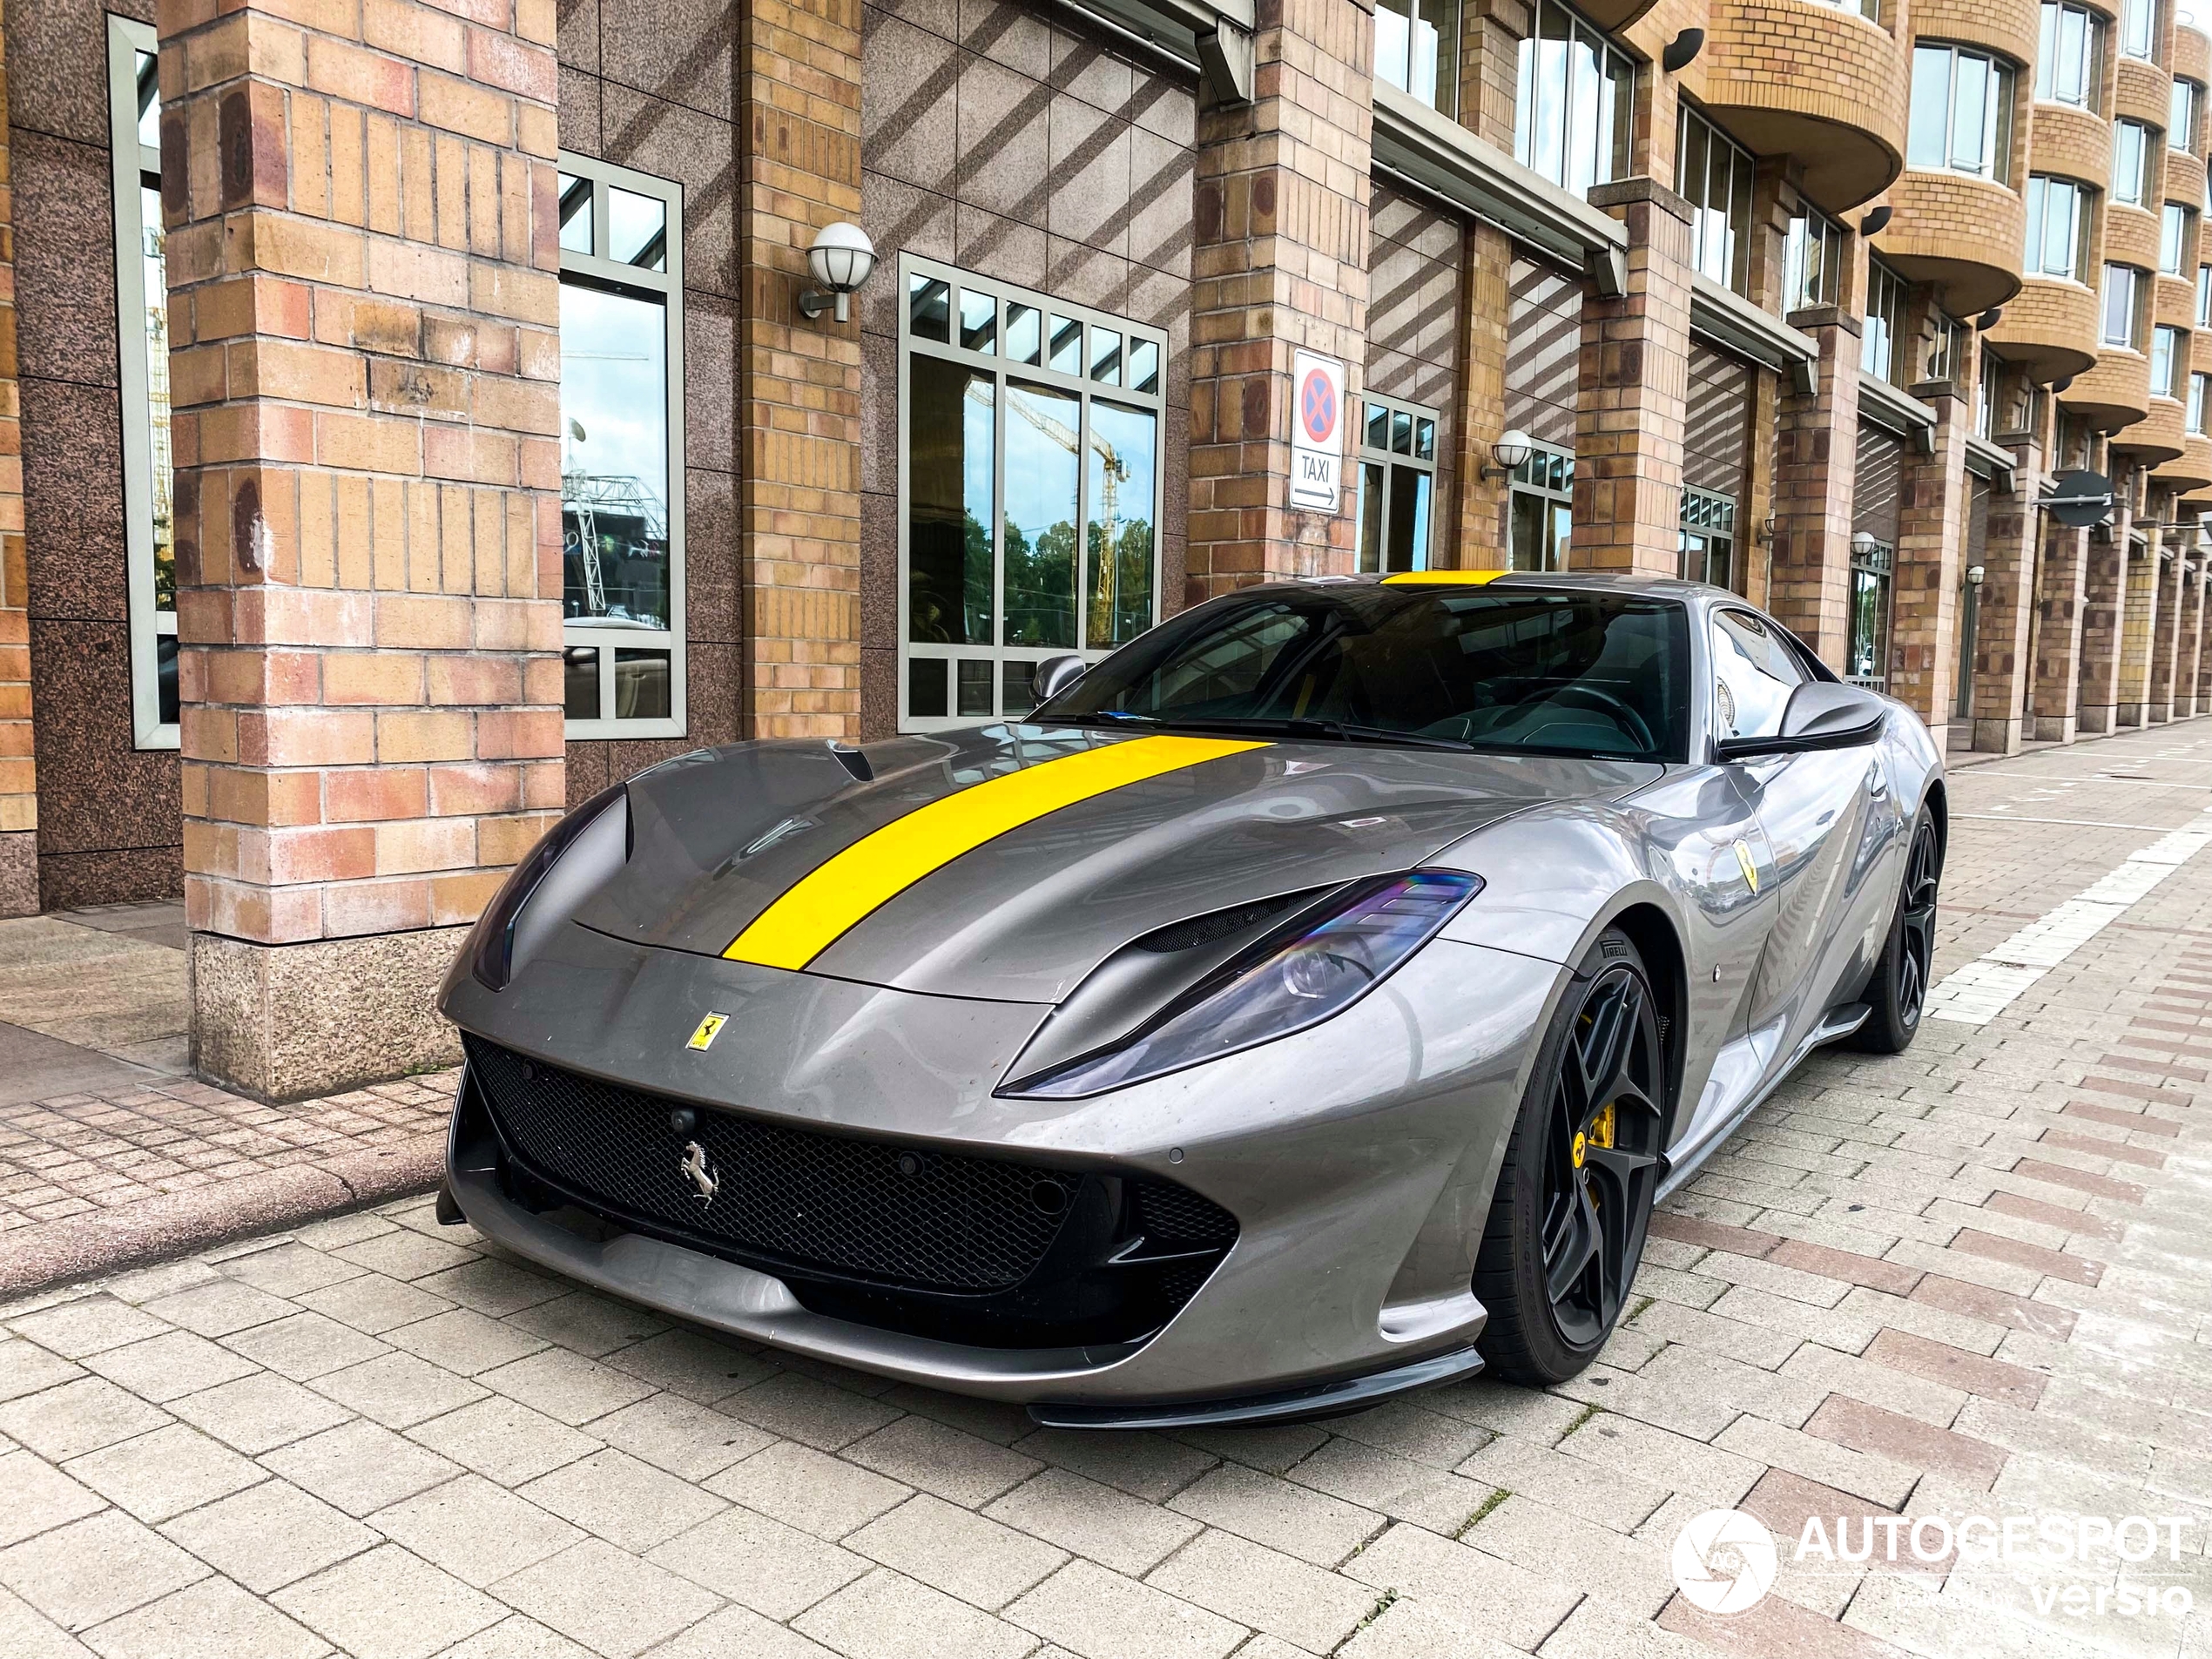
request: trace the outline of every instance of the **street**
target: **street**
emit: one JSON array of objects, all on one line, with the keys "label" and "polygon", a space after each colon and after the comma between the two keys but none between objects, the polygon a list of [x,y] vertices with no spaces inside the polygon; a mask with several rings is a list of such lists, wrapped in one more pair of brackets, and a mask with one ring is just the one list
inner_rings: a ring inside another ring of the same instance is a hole
[{"label": "street", "polygon": [[[1125,1437],[1036,1430],[1017,1410],[940,1395],[713,1339],[502,1259],[416,1197],[0,1305],[0,1655],[399,1659],[1024,1659],[1695,1656],[2202,1655],[2212,1651],[2211,1132],[2193,1117],[2212,1083],[2212,722],[2195,721],[1956,770],[1935,995],[1918,1045],[1898,1058],[1818,1053],[1656,1217],[1631,1313],[1596,1368],[1549,1393],[1476,1380],[1315,1426]],[[1888,1561],[1867,1517],[2040,1517],[2155,1518],[2159,1551],[2129,1562],[2124,1533],[2087,1531],[2077,1559],[1977,1560],[1966,1541]],[[1782,1548],[1772,1590],[1741,1613],[1703,1612],[1679,1588],[1676,1540],[1692,1516],[1732,1507],[1760,1520]],[[1809,1517],[1847,1543],[1834,1560],[1798,1558]]]}]

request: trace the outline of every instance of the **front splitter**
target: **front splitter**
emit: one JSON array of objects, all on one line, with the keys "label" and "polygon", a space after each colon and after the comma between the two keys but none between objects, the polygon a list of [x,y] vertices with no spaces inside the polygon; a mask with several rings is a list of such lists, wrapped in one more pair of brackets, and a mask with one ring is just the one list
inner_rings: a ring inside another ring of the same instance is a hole
[{"label": "front splitter", "polygon": [[1474,1348],[1467,1347],[1363,1376],[1258,1396],[1176,1404],[1090,1405],[1032,1403],[1028,1414],[1042,1426],[1072,1429],[1150,1430],[1209,1426],[1284,1425],[1340,1416],[1367,1408],[1396,1395],[1472,1378],[1483,1368],[1483,1360]]}]

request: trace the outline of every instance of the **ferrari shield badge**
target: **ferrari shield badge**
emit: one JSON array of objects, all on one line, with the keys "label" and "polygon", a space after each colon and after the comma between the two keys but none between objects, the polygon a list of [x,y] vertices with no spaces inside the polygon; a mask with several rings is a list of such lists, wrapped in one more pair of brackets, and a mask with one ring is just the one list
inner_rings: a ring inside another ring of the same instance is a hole
[{"label": "ferrari shield badge", "polygon": [[728,1023],[729,1015],[718,1012],[709,1012],[702,1019],[690,1037],[686,1046],[690,1050],[703,1051],[711,1048],[721,1030]]}]

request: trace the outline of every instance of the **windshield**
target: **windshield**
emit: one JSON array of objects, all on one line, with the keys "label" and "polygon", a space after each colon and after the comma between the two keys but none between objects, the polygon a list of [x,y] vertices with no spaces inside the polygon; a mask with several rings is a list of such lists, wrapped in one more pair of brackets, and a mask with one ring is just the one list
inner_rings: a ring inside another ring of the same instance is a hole
[{"label": "windshield", "polygon": [[1460,588],[1351,583],[1226,597],[1190,610],[1134,641],[1028,718],[1038,720],[1091,718],[1141,724],[1292,727],[1297,734],[1625,759],[1680,761],[1687,752],[1689,669],[1686,610],[1676,602],[1623,594],[1505,585]]}]

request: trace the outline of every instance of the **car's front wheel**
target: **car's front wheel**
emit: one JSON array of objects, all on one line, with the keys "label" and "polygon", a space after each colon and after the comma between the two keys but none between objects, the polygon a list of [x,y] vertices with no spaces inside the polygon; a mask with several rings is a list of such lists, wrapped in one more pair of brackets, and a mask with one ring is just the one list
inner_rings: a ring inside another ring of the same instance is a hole
[{"label": "car's front wheel", "polygon": [[1656,1191],[1664,1131],[1662,1047],[1652,982],[1640,954],[1627,934],[1608,928],[1584,959],[1545,1036],[1503,1163],[1474,1274],[1474,1291],[1489,1313],[1480,1347],[1492,1372],[1507,1380],[1539,1386],[1564,1380],[1588,1367],[1617,1323],[1642,1254]]},{"label": "car's front wheel", "polygon": [[1912,836],[1897,906],[1881,958],[1864,996],[1870,1015],[1852,1038],[1853,1047],[1878,1054],[1897,1054],[1907,1048],[1918,1034],[1931,981],[1942,862],[1939,840],[1933,820],[1924,812]]}]

